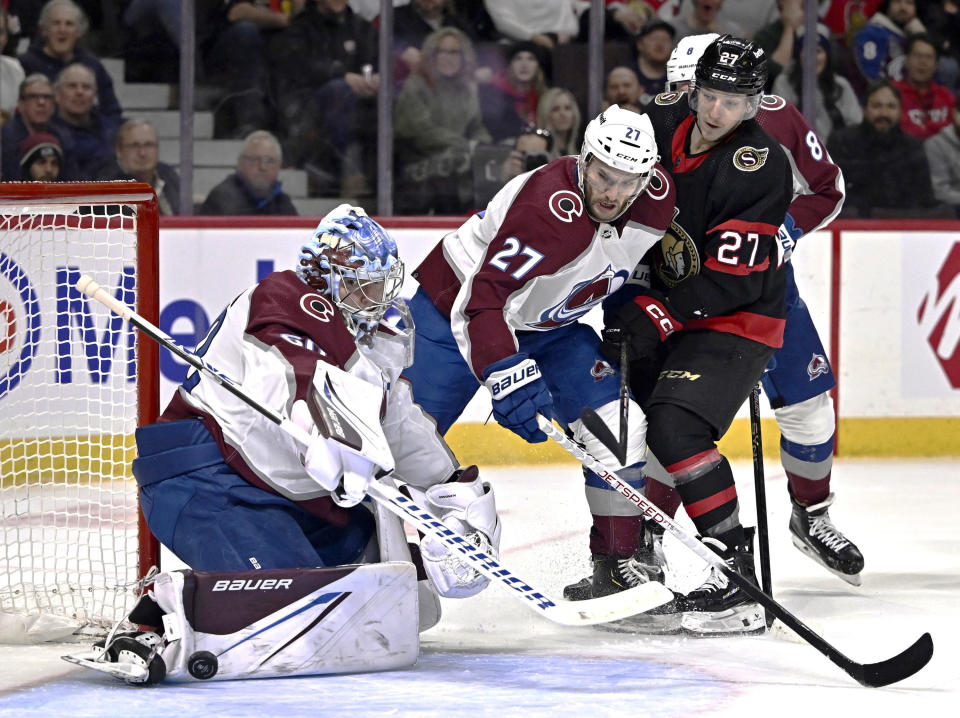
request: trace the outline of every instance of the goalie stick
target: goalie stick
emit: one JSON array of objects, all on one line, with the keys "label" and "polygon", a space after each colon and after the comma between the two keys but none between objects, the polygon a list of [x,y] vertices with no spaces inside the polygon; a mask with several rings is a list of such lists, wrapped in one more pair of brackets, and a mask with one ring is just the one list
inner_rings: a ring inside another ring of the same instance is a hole
[{"label": "goalie stick", "polygon": [[[898,682],[916,673],[928,663],[933,654],[933,642],[929,633],[925,633],[909,647],[897,655],[880,662],[865,664],[853,661],[820,636],[778,602],[731,568],[705,545],[685,531],[661,510],[605,466],[578,444],[570,439],[542,415],[537,415],[540,429],[640,510],[644,519],[658,523],[709,565],[721,571],[727,578],[799,636],[823,654],[860,684],[871,687],[879,687]],[[586,428],[611,450],[617,443],[611,431],[595,411],[588,408],[581,413],[581,420]]]},{"label": "goalie stick", "polygon": [[[537,590],[499,562],[497,558],[480,550],[467,539],[451,529],[398,490],[379,481],[373,481],[369,489],[370,496],[380,504],[420,530],[444,543],[451,552],[455,551],[478,572],[510,589],[510,593],[540,615],[556,623],[569,626],[590,625],[618,620],[650,610],[673,599],[673,593],[660,583],[650,582],[613,595],[581,601],[554,599]],[[104,290],[90,276],[82,275],[75,285],[77,290],[97,301],[128,321],[147,336],[162,345],[276,425],[306,448],[314,439],[310,434],[288,418],[261,404],[232,380],[183,347],[148,321]],[[348,421],[347,415],[337,412],[342,421]],[[335,411],[337,406],[328,403],[326,408]]]}]

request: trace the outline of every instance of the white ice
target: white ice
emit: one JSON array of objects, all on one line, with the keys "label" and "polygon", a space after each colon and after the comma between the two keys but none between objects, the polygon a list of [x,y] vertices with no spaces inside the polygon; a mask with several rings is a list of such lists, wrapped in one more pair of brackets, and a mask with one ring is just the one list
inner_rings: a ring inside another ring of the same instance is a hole
[{"label": "white ice", "polygon": [[[78,646],[0,647],[0,716],[87,716],[184,718],[188,716],[304,716],[377,715],[696,716],[778,716],[905,716],[919,718],[960,715],[960,559],[956,538],[960,483],[960,461],[837,461],[834,468],[834,523],[856,541],[867,558],[862,587],[849,586],[794,550],[786,526],[789,515],[785,476],[777,463],[766,463],[774,596],[855,662],[876,662],[897,654],[928,630],[936,646],[931,664],[909,679],[883,689],[861,687],[811,646],[773,633],[757,637],[703,639],[615,634],[591,628],[564,628],[543,620],[497,585],[471,600],[445,602],[440,625],[422,635],[421,659],[412,669],[374,674],[186,684],[138,688],[58,660]],[[589,523],[578,465],[490,469],[484,473],[495,485],[504,520],[503,559],[519,576],[554,596],[588,571],[586,536]],[[744,524],[755,519],[751,465],[735,464]],[[686,561],[685,547],[672,545],[672,555]],[[685,580],[695,580],[697,567],[691,558]]]}]

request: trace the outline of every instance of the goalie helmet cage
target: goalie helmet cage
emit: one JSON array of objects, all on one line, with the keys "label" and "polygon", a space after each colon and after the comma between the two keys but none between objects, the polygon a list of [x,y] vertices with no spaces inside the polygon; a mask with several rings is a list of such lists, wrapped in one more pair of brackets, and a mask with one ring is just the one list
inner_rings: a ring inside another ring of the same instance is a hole
[{"label": "goalie helmet cage", "polygon": [[156,344],[73,288],[77,277],[86,272],[126,303],[156,322],[158,311],[158,208],[151,185],[135,182],[97,182],[93,183],[0,183],[0,495],[3,541],[0,545],[0,643],[45,641],[75,633],[101,635],[132,608],[138,581],[158,560],[158,545],[143,519],[130,466],[135,453],[134,428],[155,420],[159,412],[159,354]]}]

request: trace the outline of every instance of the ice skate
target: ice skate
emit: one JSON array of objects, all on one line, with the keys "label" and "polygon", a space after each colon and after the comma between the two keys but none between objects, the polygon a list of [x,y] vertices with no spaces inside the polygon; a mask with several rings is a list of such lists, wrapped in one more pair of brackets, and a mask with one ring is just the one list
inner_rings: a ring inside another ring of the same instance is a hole
[{"label": "ice skate", "polygon": [[[569,585],[563,591],[564,598],[575,601],[606,596],[651,581],[664,583],[664,568],[665,562],[662,547],[662,528],[645,528],[640,548],[630,557],[593,554],[593,575],[582,579],[578,583]],[[598,625],[601,629],[614,631],[663,634],[680,632],[680,613],[676,599],[649,611],[622,620]]]},{"label": "ice skate", "polygon": [[860,574],[864,565],[864,559],[859,549],[834,526],[828,512],[829,507],[833,502],[834,496],[831,492],[823,502],[810,506],[802,506],[792,499],[793,509],[789,525],[793,543],[799,550],[848,583],[859,586],[861,582]]},{"label": "ice skate", "polygon": [[[682,598],[683,609],[681,625],[684,632],[701,637],[764,632],[766,627],[763,609],[738,587],[719,569],[712,567],[705,583]],[[757,586],[752,548],[753,528],[746,530],[745,545],[729,548],[719,540],[708,537],[702,540],[707,545],[724,560],[728,566]]]}]

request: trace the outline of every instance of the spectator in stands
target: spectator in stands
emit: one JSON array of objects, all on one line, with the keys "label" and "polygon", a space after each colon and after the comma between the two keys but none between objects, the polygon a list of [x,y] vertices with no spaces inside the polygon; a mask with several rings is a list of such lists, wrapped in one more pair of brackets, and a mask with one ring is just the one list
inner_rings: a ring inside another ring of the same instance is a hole
[{"label": "spectator in stands", "polygon": [[416,70],[405,81],[394,106],[394,123],[399,181],[396,185],[397,210],[402,213],[460,214],[470,208],[473,196],[472,175],[472,153],[477,143],[489,143],[492,139],[483,124],[476,85],[473,75],[476,64],[472,44],[465,33],[453,27],[443,27],[429,35],[423,43],[421,58]]},{"label": "spectator in stands", "polygon": [[115,93],[112,79],[99,59],[91,53],[78,45],[78,41],[84,36],[88,28],[87,18],[81,8],[71,0],[49,0],[39,14],[39,36],[19,59],[26,73],[42,72],[53,82],[68,64],[79,63],[87,66],[94,75],[98,105],[98,114],[108,132],[114,133],[121,121],[122,110]]},{"label": "spectator in stands", "polygon": [[[622,108],[641,113],[641,96],[642,91],[639,79],[636,72],[632,67],[618,66],[610,70],[606,78],[605,99],[601,109],[617,104]],[[660,88],[662,92],[662,83]]]},{"label": "spectator in stands", "polygon": [[[833,65],[831,34],[826,25],[819,23],[817,27],[818,39],[816,59],[817,83],[815,97],[816,111],[814,127],[820,138],[828,138],[832,131],[848,126],[859,124],[862,120],[862,110],[853,88],[845,78],[835,73]],[[795,105],[801,105],[803,70],[802,64],[803,30],[801,25],[794,46],[795,58],[783,73],[779,75],[773,84],[773,94],[779,95]]]},{"label": "spectator in stands", "polygon": [[896,80],[902,79],[906,39],[908,35],[927,31],[918,16],[915,0],[883,0],[877,11],[870,19],[866,26],[855,35],[854,47],[856,62],[861,74],[869,80],[885,77]]},{"label": "spectator in stands", "polygon": [[955,97],[951,91],[933,79],[937,68],[938,50],[934,40],[929,35],[921,33],[909,36],[905,47],[904,80],[893,82],[901,94],[903,109],[901,125],[906,132],[922,141],[936,134],[942,129],[950,124]]},{"label": "spectator in stands", "polygon": [[551,88],[545,92],[538,103],[537,116],[537,126],[549,130],[553,138],[553,147],[550,153],[551,160],[561,156],[579,154],[582,140],[581,135],[582,114],[574,95],[566,88]]},{"label": "spectator in stands", "polygon": [[56,109],[52,85],[43,73],[33,73],[25,78],[19,88],[19,98],[14,116],[3,126],[0,136],[2,147],[2,181],[14,181],[20,179],[19,150],[20,145],[29,135],[40,132],[57,135],[64,153],[60,176],[63,180],[74,180],[79,178],[79,171],[76,166],[76,161],[71,152],[72,147],[68,144],[51,121]]},{"label": "spectator in stands", "polygon": [[274,135],[264,130],[258,130],[250,134],[245,140],[237,162],[237,170],[212,189],[199,209],[200,215],[294,215],[298,213],[289,196],[283,192],[281,183],[278,179],[282,158],[281,145]]},{"label": "spectator in stands", "polygon": [[675,41],[687,36],[706,33],[731,34],[738,37],[743,37],[743,29],[736,23],[725,19],[721,16],[720,11],[724,0],[686,0],[683,5],[678,16],[670,21],[676,30]]},{"label": "spectator in stands", "polygon": [[741,28],[744,39],[754,39],[759,30],[777,19],[778,15],[778,0],[724,0],[717,16],[722,21],[732,23]]},{"label": "spectator in stands", "polygon": [[640,105],[644,105],[663,90],[666,79],[666,65],[674,46],[675,31],[672,25],[662,20],[655,18],[644,25],[637,36],[635,44],[637,55],[636,73],[638,77],[641,90],[639,99]]},{"label": "spectator in stands", "polygon": [[180,182],[178,174],[172,166],[158,161],[159,149],[159,142],[156,128],[148,120],[136,118],[124,122],[118,130],[115,145],[116,159],[100,171],[96,179],[105,181],[116,180],[135,180],[150,184],[156,192],[160,214],[165,215],[174,215],[179,213],[180,191]]},{"label": "spectator in stands", "polygon": [[[648,3],[644,0],[605,0],[605,22],[603,34],[605,41],[623,41],[632,44],[646,22],[652,18],[657,7],[667,4],[660,0],[652,0]],[[580,0],[579,5],[580,18],[579,33],[576,40],[585,43],[589,41],[590,16],[589,5],[589,0]]]},{"label": "spectator in stands", "polygon": [[846,198],[843,212],[844,216],[870,217],[873,209],[898,209],[906,211],[930,207],[936,204],[932,191],[929,166],[920,141],[904,132],[900,127],[901,101],[898,89],[888,80],[880,79],[868,87],[864,109],[864,118],[860,125],[840,129],[831,134],[828,143],[828,151],[843,173],[846,186]]},{"label": "spectator in stands", "polygon": [[443,27],[454,27],[460,30],[473,42],[472,30],[468,22],[457,14],[447,0],[410,0],[409,4],[394,9],[394,52],[408,72],[414,72],[420,60],[421,49],[428,35]]},{"label": "spectator in stands", "polygon": [[369,175],[366,164],[372,157],[363,155],[362,147],[375,145],[376,121],[375,100],[381,80],[374,69],[377,65],[377,36],[373,26],[347,6],[347,0],[310,0],[287,28],[273,38],[271,53],[274,58],[272,79],[278,100],[279,122],[287,137],[288,161],[299,168],[311,164],[321,167],[334,166],[339,175],[341,196],[360,196],[368,193]]},{"label": "spectator in stands", "polygon": [[495,141],[512,141],[528,124],[535,123],[538,99],[547,89],[543,65],[546,54],[542,47],[532,42],[521,42],[512,46],[508,52],[506,68],[497,74],[491,82],[480,86],[480,102],[484,124]]},{"label": "spectator in stands", "polygon": [[792,62],[795,56],[795,43],[797,31],[804,26],[804,17],[803,0],[777,0],[779,15],[771,22],[762,27],[755,33],[754,41],[763,48],[767,55],[767,63],[768,75],[767,88],[771,87],[786,66]]},{"label": "spectator in stands", "polygon": [[[25,76],[23,68],[16,58],[5,55],[0,55],[0,125],[4,124],[12,116],[18,100],[18,89]],[[0,7],[0,53],[2,53],[8,40],[8,15],[5,8]]]},{"label": "spectator in stands", "polygon": [[[288,26],[290,17],[303,8],[305,0],[291,0],[286,11],[268,0],[223,0],[213,3],[208,1],[197,3],[196,44],[201,60],[199,64],[203,81],[224,89],[228,95],[220,101],[216,111],[216,137],[241,137],[270,122],[267,101],[266,44],[270,34]],[[161,30],[164,38],[179,52],[181,48],[181,30],[182,0],[130,0],[123,14],[124,24],[144,39]]]},{"label": "spectator in stands", "polygon": [[924,142],[924,147],[930,167],[931,179],[934,195],[938,201],[951,205],[960,217],[960,96],[958,96],[954,104],[951,123]]},{"label": "spectator in stands", "polygon": [[484,0],[484,4],[498,31],[512,41],[531,41],[549,50],[558,44],[566,44],[579,33],[579,24],[576,0],[524,0],[520,3],[515,0]]},{"label": "spectator in stands", "polygon": [[69,146],[77,165],[79,179],[90,180],[97,176],[103,166],[113,159],[113,145],[116,129],[107,123],[96,104],[98,93],[95,74],[87,64],[76,62],[65,67],[58,76],[53,85],[57,111],[52,123],[58,134]]},{"label": "spectator in stands", "polygon": [[60,172],[63,160],[63,151],[58,138],[54,135],[46,133],[35,133],[25,138],[19,147],[20,180],[29,181],[56,181],[60,179]]},{"label": "spectator in stands", "polygon": [[931,36],[938,41],[939,57],[937,75],[937,80],[955,92],[960,84],[960,3],[955,0],[928,1],[921,9],[921,19]]},{"label": "spectator in stands", "polygon": [[513,149],[504,161],[501,167],[501,180],[503,184],[523,173],[531,171],[545,165],[550,161],[553,144],[553,139],[549,130],[535,127],[528,127],[515,140]]}]

